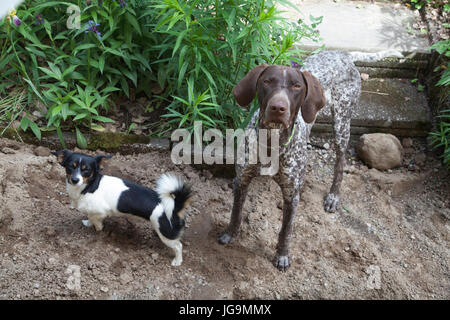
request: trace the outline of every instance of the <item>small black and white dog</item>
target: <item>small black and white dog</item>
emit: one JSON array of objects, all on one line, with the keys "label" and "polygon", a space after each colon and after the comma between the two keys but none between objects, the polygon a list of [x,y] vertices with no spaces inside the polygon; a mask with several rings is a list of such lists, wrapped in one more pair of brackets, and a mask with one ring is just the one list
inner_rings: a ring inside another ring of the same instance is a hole
[{"label": "small black and white dog", "polygon": [[150,220],[160,239],[175,252],[175,257],[172,262],[172,266],[179,266],[182,262],[182,245],[180,241],[185,225],[184,210],[191,198],[191,190],[181,179],[169,174],[163,174],[156,182],[156,191],[120,178],[101,174],[105,160],[112,156],[99,155],[94,157],[78,153],[72,153],[66,149],[51,153],[57,156],[58,163],[66,169],[66,188],[73,207],[88,215],[88,220],[81,220],[86,227],[94,226],[97,231],[101,231],[103,227],[103,219],[109,216],[120,216],[126,214],[131,214]]}]

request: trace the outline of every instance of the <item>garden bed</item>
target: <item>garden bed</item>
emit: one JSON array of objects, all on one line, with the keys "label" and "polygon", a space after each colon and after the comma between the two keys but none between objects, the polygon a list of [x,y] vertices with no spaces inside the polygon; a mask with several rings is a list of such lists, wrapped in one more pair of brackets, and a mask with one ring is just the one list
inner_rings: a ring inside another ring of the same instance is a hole
[{"label": "garden bed", "polygon": [[[218,244],[215,237],[227,226],[232,204],[231,179],[215,177],[207,170],[196,170],[190,166],[175,166],[166,150],[134,155],[114,155],[104,172],[126,178],[151,187],[161,173],[170,171],[180,175],[193,186],[195,197],[187,212],[187,228],[182,241],[184,245],[184,262],[178,269],[170,266],[172,254],[152,230],[148,222],[138,218],[111,218],[106,220],[104,230],[98,233],[81,225],[84,214],[69,208],[69,200],[65,191],[64,170],[47,150],[6,139],[0,140],[0,299],[231,299],[235,298],[296,299],[449,299],[449,253],[450,183],[449,174],[428,151],[423,140],[415,140],[403,167],[383,173],[366,167],[355,158],[353,141],[349,153],[349,164],[346,169],[343,184],[342,208],[335,214],[324,213],[322,201],[331,183],[333,166],[333,150],[322,148],[324,140],[313,136],[306,183],[295,221],[291,245],[292,267],[285,273],[281,273],[272,265],[278,233],[281,225],[281,193],[274,181],[259,177],[252,183],[244,210],[246,216],[240,236],[232,245],[223,246]],[[69,271],[74,265],[80,268],[81,289],[70,290]],[[380,281],[373,287],[373,278],[379,270]]]}]

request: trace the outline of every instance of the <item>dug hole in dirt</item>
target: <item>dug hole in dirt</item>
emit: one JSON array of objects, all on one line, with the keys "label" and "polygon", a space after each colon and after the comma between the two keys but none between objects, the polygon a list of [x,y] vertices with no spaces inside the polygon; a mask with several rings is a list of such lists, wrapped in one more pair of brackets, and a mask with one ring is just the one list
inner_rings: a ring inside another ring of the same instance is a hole
[{"label": "dug hole in dirt", "polygon": [[[342,208],[332,215],[323,210],[323,199],[331,184],[333,168],[333,150],[311,146],[307,178],[295,220],[290,250],[292,265],[284,274],[272,265],[282,217],[281,191],[275,182],[265,176],[252,181],[244,210],[244,220],[239,238],[234,243],[224,246],[217,243],[217,236],[228,224],[232,205],[231,179],[213,177],[209,171],[198,171],[190,166],[173,166],[168,151],[126,156],[115,154],[103,173],[122,177],[152,187],[161,173],[170,172],[180,175],[192,186],[195,196],[187,211],[187,228],[183,238],[183,264],[179,267],[169,266],[174,255],[160,240],[147,221],[139,218],[107,218],[102,233],[83,226],[81,222],[87,216],[71,208],[65,189],[65,171],[48,152],[37,152],[36,147],[0,138],[0,299],[397,299],[450,299],[449,250],[450,186],[449,172],[429,153],[424,165],[413,172],[404,167],[384,172],[366,168],[354,155],[354,141],[350,151],[342,188]],[[325,140],[316,139],[315,144],[321,146]],[[417,142],[416,151],[422,146]]]}]

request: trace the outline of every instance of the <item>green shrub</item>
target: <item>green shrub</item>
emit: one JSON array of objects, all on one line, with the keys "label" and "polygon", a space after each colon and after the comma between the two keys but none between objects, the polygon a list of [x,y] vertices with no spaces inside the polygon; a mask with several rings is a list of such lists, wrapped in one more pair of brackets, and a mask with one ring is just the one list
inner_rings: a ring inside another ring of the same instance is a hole
[{"label": "green shrub", "polygon": [[413,8],[419,10],[426,5],[428,5],[435,8],[442,8],[447,11],[449,11],[450,9],[450,5],[449,5],[447,0],[408,0],[407,3],[410,3]]},{"label": "green shrub", "polygon": [[[17,12],[22,22],[19,27],[3,18],[0,26],[5,32],[1,34],[2,48],[0,59],[0,67],[6,67],[6,72],[1,75],[0,93],[5,94],[6,88],[13,86],[25,86],[28,90],[28,102],[31,106],[35,97],[39,98],[47,108],[46,116],[47,126],[41,130],[56,130],[63,144],[61,130],[75,127],[78,144],[82,147],[87,146],[81,130],[105,130],[99,123],[114,122],[105,116],[101,116],[100,112],[107,112],[114,101],[109,96],[114,92],[120,90],[129,96],[129,83],[138,88],[138,73],[150,72],[149,59],[149,49],[139,44],[141,39],[133,41],[133,37],[142,35],[135,13],[131,6],[121,7],[119,3],[114,1],[102,1],[100,6],[96,0],[89,5],[84,1],[26,1]],[[70,4],[80,5],[81,10],[80,29],[68,29],[66,25],[69,16],[65,11]],[[35,128],[29,109],[22,117],[21,124],[22,129],[26,129],[28,124]],[[103,31],[98,33],[94,29]]]},{"label": "green shrub", "polygon": [[[169,112],[165,117],[174,118],[169,124],[176,123],[192,130],[194,120],[201,121],[205,127],[234,128],[245,125],[245,119],[248,113],[244,109],[237,107],[232,96],[232,88],[251,68],[260,63],[277,64],[289,64],[290,59],[296,61],[301,51],[293,49],[295,43],[300,41],[305,37],[313,38],[317,36],[314,29],[320,19],[313,19],[313,23],[310,27],[302,21],[293,23],[283,19],[275,6],[275,1],[254,0],[248,1],[217,1],[213,0],[199,1],[175,0],[162,0],[155,7],[159,12],[155,28],[159,38],[163,40],[153,48],[157,53],[158,60],[154,61],[164,72],[158,73],[158,81],[161,86],[168,86],[175,95],[186,100],[186,91],[194,90],[208,94],[214,107],[208,107],[198,110],[175,98],[168,108]],[[289,6],[288,2],[280,1]],[[185,118],[189,114],[190,119]]]},{"label": "green shrub", "polygon": [[[440,114],[437,116],[439,120],[438,123],[438,130],[430,133],[433,148],[443,148],[443,154],[442,154],[444,165],[445,163],[450,170],[450,109],[445,109],[440,111]],[[438,86],[450,87],[450,40],[444,40],[438,42],[431,47],[431,49],[434,49],[443,56],[446,61],[447,59],[447,65],[444,69],[441,75],[439,81],[435,84]],[[442,96],[443,101],[449,101],[448,90],[444,91],[448,93],[443,98]],[[440,66],[435,69],[435,71],[439,71],[442,69]]]},{"label": "green shrub", "polygon": [[[75,130],[79,147],[86,147],[86,140],[83,134],[92,130],[104,131],[103,122],[114,122],[107,115],[119,94],[132,98],[138,94],[147,94],[155,105],[169,105],[163,119],[170,119],[160,128],[159,135],[176,127],[192,128],[193,121],[201,120],[206,127],[241,127],[249,113],[235,106],[231,93],[233,85],[251,68],[260,63],[287,64],[301,53],[291,48],[304,37],[316,37],[314,30],[320,19],[313,19],[310,27],[302,21],[291,23],[280,17],[274,1],[254,0],[247,1],[127,0],[73,0],[61,1],[27,0],[16,10],[21,22],[20,26],[7,19],[0,20],[0,96],[8,96],[14,88],[25,88],[25,97],[19,108],[0,104],[0,122],[19,120],[21,130],[31,129],[39,139],[43,130],[57,132],[63,145],[62,130]],[[80,29],[69,29],[66,24],[70,14],[65,11],[73,3],[81,9]],[[45,115],[46,127],[38,127],[32,114],[37,109]],[[158,83],[164,90],[159,95],[151,94],[150,82]],[[286,0],[280,2],[290,5]]]}]

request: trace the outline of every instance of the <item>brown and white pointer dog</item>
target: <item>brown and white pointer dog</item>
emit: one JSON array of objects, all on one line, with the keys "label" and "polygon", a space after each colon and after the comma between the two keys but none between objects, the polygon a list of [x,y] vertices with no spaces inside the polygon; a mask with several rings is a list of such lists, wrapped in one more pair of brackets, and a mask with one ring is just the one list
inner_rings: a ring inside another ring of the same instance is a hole
[{"label": "brown and white pointer dog", "polygon": [[[309,57],[305,60],[301,69],[274,65],[259,65],[254,68],[235,86],[233,93],[238,104],[247,107],[257,95],[260,108],[255,113],[246,129],[280,129],[279,170],[271,177],[280,185],[283,196],[283,219],[278,242],[275,266],[284,271],[290,266],[289,257],[289,244],[294,218],[305,178],[307,158],[307,142],[318,111],[326,105],[330,106],[333,120],[334,143],[336,147],[336,160],[334,168],[334,178],[330,191],[324,201],[325,211],[334,213],[339,205],[341,185],[345,163],[345,155],[350,134],[350,123],[352,110],[358,102],[361,90],[360,74],[353,61],[375,61],[391,56],[404,57],[394,49],[377,53],[324,51]],[[261,164],[249,164],[247,159],[245,165],[236,165],[237,176],[234,181],[234,201],[229,226],[218,238],[221,244],[231,243],[238,234],[242,218],[242,210],[249,184],[254,177],[260,175]]]}]

